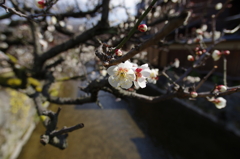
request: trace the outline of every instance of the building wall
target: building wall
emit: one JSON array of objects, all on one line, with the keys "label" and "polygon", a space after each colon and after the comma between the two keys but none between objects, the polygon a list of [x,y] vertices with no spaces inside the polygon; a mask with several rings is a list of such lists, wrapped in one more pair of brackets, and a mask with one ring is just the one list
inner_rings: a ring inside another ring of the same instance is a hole
[{"label": "building wall", "polygon": [[[188,68],[193,64],[187,60],[187,57],[190,53],[191,55],[190,50],[193,51],[195,46],[197,45],[191,45],[185,46],[181,44],[173,44],[168,47],[160,49],[155,49],[151,48],[147,50],[148,54],[148,59],[150,63],[157,67],[161,68],[174,62],[176,58],[179,59],[180,63],[180,67],[184,67]],[[224,50],[230,50],[230,55],[226,57],[227,59],[227,73],[231,78],[240,79],[240,61],[239,63],[240,55],[240,41],[230,41],[226,42],[223,42],[216,45],[215,49]],[[221,75],[223,71],[223,58],[216,62],[215,63],[211,57],[207,61],[205,66],[198,68],[199,71],[206,72],[212,69],[214,65],[218,65],[218,68],[215,72],[216,74]]]}]

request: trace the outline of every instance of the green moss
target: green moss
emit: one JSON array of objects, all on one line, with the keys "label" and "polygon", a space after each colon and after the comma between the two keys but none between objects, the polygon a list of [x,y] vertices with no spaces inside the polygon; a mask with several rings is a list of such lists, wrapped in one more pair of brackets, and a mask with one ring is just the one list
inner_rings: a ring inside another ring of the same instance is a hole
[{"label": "green moss", "polygon": [[21,80],[17,78],[9,78],[11,79],[7,79],[6,84],[12,86],[13,87],[20,86],[22,84],[22,80]]},{"label": "green moss", "polygon": [[10,78],[15,76],[14,72],[12,71],[8,71],[10,72],[5,72],[0,74],[0,79],[1,77],[6,78]]},{"label": "green moss", "polygon": [[17,63],[18,60],[13,56],[7,53],[6,55],[8,56],[11,62],[16,63]]},{"label": "green moss", "polygon": [[29,84],[36,87],[41,85],[41,84],[38,80],[31,77],[29,77],[28,80],[28,84]]}]

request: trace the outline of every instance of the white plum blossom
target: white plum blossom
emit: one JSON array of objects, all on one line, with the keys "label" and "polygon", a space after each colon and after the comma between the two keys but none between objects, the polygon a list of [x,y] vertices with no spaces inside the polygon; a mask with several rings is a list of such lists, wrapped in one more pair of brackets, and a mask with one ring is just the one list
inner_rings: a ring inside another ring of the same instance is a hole
[{"label": "white plum blossom", "polygon": [[128,62],[130,61],[126,61],[123,63],[121,63],[115,66],[112,66],[107,69],[107,73],[111,76],[108,79],[109,82],[111,86],[116,87],[121,87],[125,89],[127,89],[131,87],[133,83],[133,82],[136,78],[135,74],[132,68],[132,63]]},{"label": "white plum blossom", "polygon": [[51,19],[51,24],[54,25],[56,24],[58,20],[57,19],[55,16],[52,16]]},{"label": "white plum blossom", "polygon": [[151,69],[150,72],[151,70],[150,75],[150,76],[151,77],[147,78],[148,82],[155,84],[156,84],[156,82],[158,79],[158,73],[159,69]]},{"label": "white plum blossom", "polygon": [[223,5],[222,3],[218,3],[215,5],[215,9],[218,10],[222,9]]},{"label": "white plum blossom", "polygon": [[198,95],[198,93],[193,91],[194,92],[189,93],[191,94],[191,97],[196,98]]},{"label": "white plum blossom", "polygon": [[188,61],[194,61],[195,60],[193,56],[192,55],[188,55],[187,58]]},{"label": "white plum blossom", "polygon": [[227,103],[226,99],[222,98],[223,97],[219,97],[217,98],[212,101],[218,109],[222,109],[222,108],[226,107],[226,101]]},{"label": "white plum blossom", "polygon": [[220,85],[216,86],[216,88],[219,92],[223,92],[227,91],[227,87],[224,85]]},{"label": "white plum blossom", "polygon": [[106,76],[107,74],[107,70],[104,69],[100,71],[100,73],[102,76]]},{"label": "white plum blossom", "polygon": [[203,31],[200,29],[196,29],[196,33],[199,35],[203,35]]},{"label": "white plum blossom", "polygon": [[212,54],[212,57],[214,60],[215,61],[219,60],[221,57],[221,52],[218,50],[214,50]]},{"label": "white plum blossom", "polygon": [[145,88],[146,86],[146,81],[147,83],[146,79],[150,77],[150,74],[151,72],[148,66],[148,64],[144,64],[144,65],[139,66],[141,67],[133,67],[134,73],[135,71],[136,78],[134,82],[135,87],[138,89],[139,87],[141,88]]}]

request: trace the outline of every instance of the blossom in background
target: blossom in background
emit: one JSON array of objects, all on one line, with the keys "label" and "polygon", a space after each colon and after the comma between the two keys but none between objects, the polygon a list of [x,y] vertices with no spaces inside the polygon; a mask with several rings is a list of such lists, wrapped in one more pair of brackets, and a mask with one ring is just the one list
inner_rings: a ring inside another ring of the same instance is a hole
[{"label": "blossom in background", "polygon": [[106,76],[107,74],[107,70],[104,69],[100,71],[100,73],[102,76]]},{"label": "blossom in background", "polygon": [[109,82],[111,86],[116,87],[121,87],[127,89],[131,87],[133,83],[133,82],[136,78],[135,74],[132,68],[132,63],[128,62],[130,61],[126,61],[123,63],[121,63],[115,66],[112,66],[107,69],[107,73],[111,76],[108,79]]},{"label": "blossom in background", "polygon": [[214,61],[218,61],[221,57],[221,52],[218,50],[214,50],[212,54],[212,57]]},{"label": "blossom in background", "polygon": [[191,97],[196,98],[198,95],[198,93],[193,91],[194,92],[190,92],[191,96]]},{"label": "blossom in background", "polygon": [[138,26],[138,30],[141,32],[146,32],[147,30],[147,25],[146,24],[142,24]]},{"label": "blossom in background", "polygon": [[116,56],[122,56],[123,53],[122,52],[120,49],[116,49],[115,52]]},{"label": "blossom in background", "polygon": [[223,5],[222,3],[218,3],[215,5],[215,9],[218,10],[222,9]]},{"label": "blossom in background", "polygon": [[36,4],[38,8],[43,9],[46,5],[45,0],[36,0]]},{"label": "blossom in background", "polygon": [[227,101],[223,98],[221,97],[219,97],[217,98],[212,101],[218,109],[222,109],[222,108],[226,107],[226,103]]},{"label": "blossom in background", "polygon": [[199,35],[203,35],[203,33],[202,29],[196,29],[196,33]]},{"label": "blossom in background", "polygon": [[158,79],[158,73],[159,69],[151,69],[150,71],[150,75],[147,79],[148,82],[156,84],[156,82]]},{"label": "blossom in background", "polygon": [[216,108],[221,109],[225,107],[226,107],[226,103],[227,103],[226,99],[223,98],[223,97],[220,97],[216,98],[208,98],[208,102],[209,101],[215,104]]},{"label": "blossom in background", "polygon": [[193,56],[192,55],[188,55],[187,58],[188,61],[194,61],[195,60]]},{"label": "blossom in background", "polygon": [[150,77],[150,74],[151,72],[148,66],[148,64],[144,64],[144,65],[139,66],[141,67],[133,67],[133,69],[135,73],[136,78],[134,82],[135,87],[138,89],[139,87],[141,88],[145,88],[146,86],[146,81],[147,83],[146,79]]},{"label": "blossom in background", "polygon": [[227,91],[227,87],[224,85],[220,85],[216,86],[216,88],[219,92],[223,92]]}]

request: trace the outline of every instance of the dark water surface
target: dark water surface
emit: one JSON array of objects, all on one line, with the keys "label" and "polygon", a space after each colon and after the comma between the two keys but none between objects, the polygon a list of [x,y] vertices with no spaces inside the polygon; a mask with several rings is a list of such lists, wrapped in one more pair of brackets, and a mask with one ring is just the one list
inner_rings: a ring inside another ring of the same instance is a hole
[{"label": "dark water surface", "polygon": [[[124,101],[118,101],[112,94],[102,92],[98,95],[103,108],[102,109],[94,103],[87,104],[76,106],[61,106],[62,110],[59,117],[59,129],[65,126],[71,126],[78,123],[84,123],[85,127],[83,129],[70,133],[68,140],[69,144],[68,148],[63,151],[49,145],[44,146],[40,144],[39,140],[40,136],[44,131],[44,129],[40,122],[37,126],[28,142],[24,147],[18,159],[96,159],[172,159],[173,157],[161,147],[155,145],[150,137],[146,135],[139,126],[142,123],[136,123],[136,120],[132,116],[133,113],[128,102]],[[64,96],[68,95],[73,96],[76,94],[77,83],[71,82],[64,85]],[[58,106],[52,105],[50,109],[56,111]]]}]

